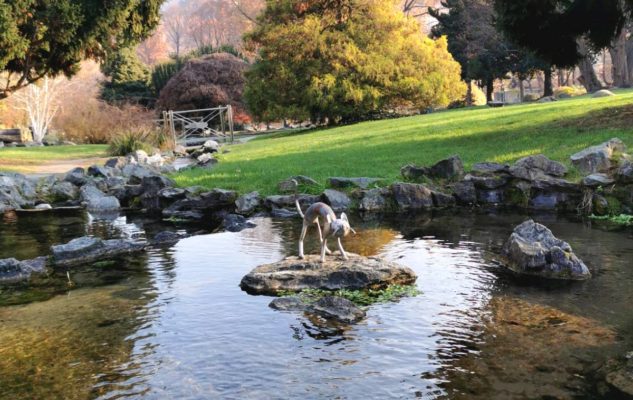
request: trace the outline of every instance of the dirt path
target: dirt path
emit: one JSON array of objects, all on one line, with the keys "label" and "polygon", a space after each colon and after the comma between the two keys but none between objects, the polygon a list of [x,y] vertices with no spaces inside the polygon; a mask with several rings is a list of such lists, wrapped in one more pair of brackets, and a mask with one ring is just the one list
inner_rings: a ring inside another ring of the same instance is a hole
[{"label": "dirt path", "polygon": [[60,174],[65,173],[76,167],[87,167],[96,164],[103,164],[108,158],[84,158],[82,159],[59,160],[36,163],[30,163],[18,164],[14,162],[5,162],[7,163],[0,162],[0,171],[5,167],[11,170],[17,170],[22,173],[35,175],[54,174]]}]

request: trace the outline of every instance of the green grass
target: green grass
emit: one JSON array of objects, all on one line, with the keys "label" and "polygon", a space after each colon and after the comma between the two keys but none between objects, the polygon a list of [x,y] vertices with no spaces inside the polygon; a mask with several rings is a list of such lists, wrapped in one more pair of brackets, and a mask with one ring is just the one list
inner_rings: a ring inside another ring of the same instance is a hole
[{"label": "green grass", "polygon": [[78,145],[76,146],[59,146],[41,147],[19,148],[0,148],[0,171],[27,172],[39,171],[41,167],[58,162],[94,158],[106,157],[107,145]]},{"label": "green grass", "polygon": [[596,99],[585,96],[552,103],[518,105],[501,108],[481,108],[454,110],[399,119],[367,122],[354,125],[291,134],[283,133],[233,146],[230,153],[221,155],[220,163],[211,170],[190,170],[174,176],[180,186],[197,185],[237,190],[242,193],[257,189],[263,194],[274,194],[277,182],[294,175],[307,175],[324,184],[329,176],[357,176],[380,177],[391,183],[400,179],[399,169],[408,162],[426,166],[453,154],[459,154],[468,169],[473,163],[484,161],[511,163],[522,157],[540,153],[569,165],[569,156],[578,151],[616,136],[633,147],[633,90],[619,91],[615,97]]}]

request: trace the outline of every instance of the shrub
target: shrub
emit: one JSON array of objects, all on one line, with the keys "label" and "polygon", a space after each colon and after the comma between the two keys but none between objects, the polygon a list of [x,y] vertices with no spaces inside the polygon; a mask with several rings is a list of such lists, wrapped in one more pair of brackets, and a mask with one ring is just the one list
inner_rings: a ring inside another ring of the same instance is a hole
[{"label": "shrub", "polygon": [[574,97],[586,94],[586,90],[582,87],[570,86],[561,86],[554,91],[554,97],[558,99],[562,99]]},{"label": "shrub", "polygon": [[142,150],[151,155],[156,149],[163,150],[172,150],[175,145],[173,138],[167,130],[159,128],[146,128],[132,129],[121,133],[113,137],[110,141],[110,145],[108,151],[111,156],[124,156],[138,150]]},{"label": "shrub", "polygon": [[[482,106],[487,104],[486,95],[480,87],[473,85],[472,88],[472,106]],[[462,99],[459,100],[452,103],[448,106],[449,109],[460,108],[466,107],[467,103],[467,93],[465,93]]]},{"label": "shrub", "polygon": [[149,154],[153,153],[153,148],[150,144],[151,136],[151,131],[137,130],[132,130],[118,135],[112,138],[108,151],[109,154],[113,156],[124,156],[139,150],[145,151]]},{"label": "shrub", "polygon": [[167,84],[169,81],[182,67],[181,63],[178,61],[170,61],[160,64],[156,65],[153,70],[151,76],[152,85],[155,95],[158,96],[162,90]]}]

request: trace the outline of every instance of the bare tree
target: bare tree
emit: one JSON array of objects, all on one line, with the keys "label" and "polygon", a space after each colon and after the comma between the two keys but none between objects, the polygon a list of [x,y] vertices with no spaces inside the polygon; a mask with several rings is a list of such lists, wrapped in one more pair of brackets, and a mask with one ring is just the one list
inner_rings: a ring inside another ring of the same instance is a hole
[{"label": "bare tree", "polygon": [[187,24],[186,17],[176,5],[164,11],[163,15],[164,29],[169,43],[176,57],[179,57],[186,44],[185,41],[188,27]]},{"label": "bare tree", "polygon": [[59,106],[57,99],[60,80],[44,77],[39,84],[32,84],[20,91],[15,93],[15,97],[17,101],[16,108],[25,111],[30,124],[33,136],[33,140],[38,143],[41,143],[48,130],[50,124],[58,110]]}]

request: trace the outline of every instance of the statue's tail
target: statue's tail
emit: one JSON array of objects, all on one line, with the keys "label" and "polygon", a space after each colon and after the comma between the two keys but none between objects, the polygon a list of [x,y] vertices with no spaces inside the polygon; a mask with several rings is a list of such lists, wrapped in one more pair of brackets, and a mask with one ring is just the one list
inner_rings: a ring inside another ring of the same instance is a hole
[{"label": "statue's tail", "polygon": [[292,179],[295,189],[294,198],[295,196],[295,204],[298,212],[302,219],[305,218],[300,206],[298,199],[298,187],[299,185],[297,181],[298,180]]}]

